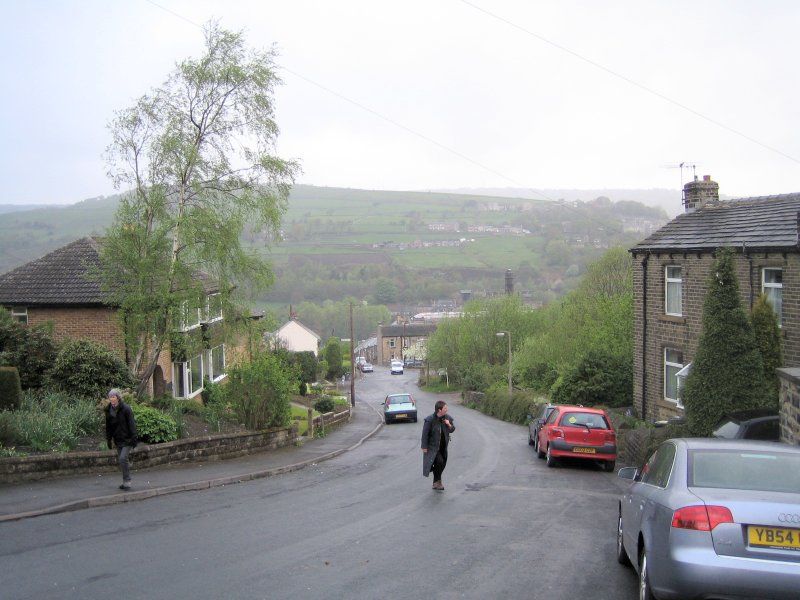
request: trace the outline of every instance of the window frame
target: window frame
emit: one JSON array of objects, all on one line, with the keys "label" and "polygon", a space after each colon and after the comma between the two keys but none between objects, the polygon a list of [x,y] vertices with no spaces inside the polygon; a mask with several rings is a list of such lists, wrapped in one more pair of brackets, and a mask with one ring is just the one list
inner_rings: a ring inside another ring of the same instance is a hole
[{"label": "window frame", "polygon": [[[678,363],[672,361],[668,361],[667,353],[671,351],[679,354],[681,362],[684,360],[683,353],[681,350],[671,347],[664,347],[663,352],[663,396],[665,400],[676,404],[678,408],[683,408],[683,405],[679,397],[680,397],[677,376],[677,372],[681,370],[686,364],[682,362]],[[668,387],[668,368],[674,368],[675,370],[672,376],[675,378],[675,399],[667,395]]]},{"label": "window frame", "polygon": [[29,321],[28,310],[27,306],[23,307],[10,307],[10,313],[13,320],[20,323],[24,325],[28,325]]},{"label": "window frame", "polygon": [[[192,399],[202,392],[204,383],[205,359],[202,353],[186,361],[173,362],[173,397],[187,399]],[[192,374],[192,362],[199,359],[199,380],[200,384],[198,388],[194,390],[194,378]],[[181,396],[177,395],[178,391],[176,384],[179,380],[184,394]]]},{"label": "window frame", "polygon": [[[221,294],[217,292],[218,293],[207,294],[206,299],[204,321],[210,323],[221,321],[223,318],[221,298]],[[218,302],[217,311],[213,315],[212,312],[213,302]]]},{"label": "window frame", "polygon": [[[770,305],[777,316],[778,324],[779,328],[782,327],[782,297],[783,285],[782,281],[783,269],[782,267],[761,267],[761,291],[767,298]],[[770,282],[766,282],[766,275],[768,271],[775,271],[780,273],[780,283]],[[775,309],[774,301],[768,290],[776,290],[780,298],[780,312]]]},{"label": "window frame", "polygon": [[[208,361],[209,369],[208,367],[209,379],[213,382],[217,382],[223,379],[227,376],[226,367],[226,351],[225,344],[223,343],[208,350]],[[218,375],[215,371],[214,364],[214,350],[221,350],[222,354],[222,373]]]},{"label": "window frame", "polygon": [[[664,312],[666,315],[679,317],[683,316],[682,307],[682,295],[683,269],[681,265],[665,265],[664,270],[665,293],[664,298]],[[674,289],[676,284],[678,289],[677,294],[678,312],[669,312],[670,302],[670,289]],[[677,278],[669,276],[669,269],[678,269],[680,273],[680,277]]]}]

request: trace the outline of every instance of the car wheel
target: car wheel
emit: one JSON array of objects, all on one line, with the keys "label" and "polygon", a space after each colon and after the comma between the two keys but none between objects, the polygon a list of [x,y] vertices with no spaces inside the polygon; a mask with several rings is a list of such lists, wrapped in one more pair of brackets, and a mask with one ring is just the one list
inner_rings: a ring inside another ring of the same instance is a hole
[{"label": "car wheel", "polygon": [[614,472],[615,468],[615,461],[604,461],[602,465],[604,471],[609,472]]},{"label": "car wheel", "polygon": [[385,424],[387,425],[391,423],[391,421],[387,415],[385,418]]},{"label": "car wheel", "polygon": [[416,416],[413,418],[413,422],[416,423],[417,423],[418,420]]},{"label": "car wheel", "polygon": [[618,520],[618,525],[616,545],[617,561],[621,564],[625,566],[631,566],[630,560],[624,547],[623,538],[622,518],[620,513]]},{"label": "car wheel", "polygon": [[530,446],[534,446],[535,444],[534,440],[532,438],[529,432],[529,436],[528,443]]},{"label": "car wheel", "polygon": [[654,596],[649,582],[648,563],[646,549],[643,548],[640,555],[639,562],[640,567],[639,570],[639,592],[638,596],[639,600],[656,600]]},{"label": "car wheel", "polygon": [[552,455],[551,450],[549,444],[546,453],[546,463],[548,467],[555,467],[557,463],[557,459],[553,456]]},{"label": "car wheel", "polygon": [[546,455],[545,452],[540,449],[540,441],[537,434],[536,443],[537,455],[539,459],[544,459]]}]

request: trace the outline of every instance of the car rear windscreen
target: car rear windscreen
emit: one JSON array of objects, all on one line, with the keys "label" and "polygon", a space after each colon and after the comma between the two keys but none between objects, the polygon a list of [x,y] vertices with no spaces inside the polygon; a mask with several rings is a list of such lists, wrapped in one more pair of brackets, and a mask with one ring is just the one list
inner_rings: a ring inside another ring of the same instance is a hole
[{"label": "car rear windscreen", "polygon": [[401,395],[399,396],[394,396],[390,397],[389,402],[391,404],[402,404],[411,402],[410,396],[406,395]]},{"label": "car rear windscreen", "polygon": [[690,452],[689,486],[729,489],[756,490],[770,492],[784,492],[800,494],[800,453],[756,451],[705,450],[695,450]]},{"label": "car rear windscreen", "polygon": [[575,427],[587,427],[591,429],[609,429],[608,425],[603,415],[594,413],[572,412],[568,412],[563,415],[560,422],[560,426]]}]

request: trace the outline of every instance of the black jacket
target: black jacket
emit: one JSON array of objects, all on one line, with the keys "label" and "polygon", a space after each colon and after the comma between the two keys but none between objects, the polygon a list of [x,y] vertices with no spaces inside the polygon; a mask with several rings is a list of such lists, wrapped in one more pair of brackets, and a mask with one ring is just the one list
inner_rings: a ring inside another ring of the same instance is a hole
[{"label": "black jacket", "polygon": [[427,477],[431,470],[440,446],[443,431],[444,433],[445,449],[450,442],[450,434],[455,431],[454,421],[452,415],[448,414],[444,417],[450,422],[450,427],[443,425],[442,421],[435,413],[424,418],[421,440],[421,447],[428,450],[423,455],[423,476]]},{"label": "black jacket", "polygon": [[112,417],[110,411],[111,407],[110,403],[105,410],[106,432],[107,441],[110,445],[112,438],[118,447],[123,445],[134,446],[138,443],[135,421],[132,410],[129,406],[120,400],[118,404],[115,416]]}]

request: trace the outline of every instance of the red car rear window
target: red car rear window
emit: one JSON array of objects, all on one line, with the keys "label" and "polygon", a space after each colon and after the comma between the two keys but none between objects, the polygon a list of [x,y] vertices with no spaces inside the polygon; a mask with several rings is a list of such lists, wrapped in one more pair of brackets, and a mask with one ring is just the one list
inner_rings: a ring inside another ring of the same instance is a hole
[{"label": "red car rear window", "polygon": [[560,425],[566,427],[579,427],[593,429],[600,429],[605,430],[610,428],[608,423],[603,415],[595,413],[577,412],[567,412],[560,418]]}]

